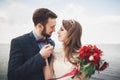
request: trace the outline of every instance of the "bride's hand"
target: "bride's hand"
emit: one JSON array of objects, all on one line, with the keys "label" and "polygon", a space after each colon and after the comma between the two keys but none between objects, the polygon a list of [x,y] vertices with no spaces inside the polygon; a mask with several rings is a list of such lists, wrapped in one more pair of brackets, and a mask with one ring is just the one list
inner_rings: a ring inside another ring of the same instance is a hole
[{"label": "bride's hand", "polygon": [[49,65],[48,60],[49,59],[45,59],[46,65],[46,66]]},{"label": "bride's hand", "polygon": [[51,78],[53,73],[52,72],[50,66],[48,62],[48,59],[45,59],[46,65],[45,67],[44,65],[43,73],[44,71],[45,80],[47,80]]}]

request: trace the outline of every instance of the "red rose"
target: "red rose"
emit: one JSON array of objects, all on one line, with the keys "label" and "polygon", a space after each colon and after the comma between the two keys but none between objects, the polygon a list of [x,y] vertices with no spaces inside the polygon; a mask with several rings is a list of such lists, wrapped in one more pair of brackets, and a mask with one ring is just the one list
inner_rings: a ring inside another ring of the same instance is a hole
[{"label": "red rose", "polygon": [[80,57],[80,59],[84,59],[86,56],[86,46],[84,46],[84,47],[79,49]]},{"label": "red rose", "polygon": [[100,55],[98,53],[94,53],[93,55],[94,59],[96,62],[100,62]]},{"label": "red rose", "polygon": [[94,59],[92,62],[95,66],[98,66],[100,61],[100,57],[98,53],[94,53],[93,55]]},{"label": "red rose", "polygon": [[97,45],[94,45],[94,51],[99,54],[100,54],[104,51],[102,51],[95,46]]}]

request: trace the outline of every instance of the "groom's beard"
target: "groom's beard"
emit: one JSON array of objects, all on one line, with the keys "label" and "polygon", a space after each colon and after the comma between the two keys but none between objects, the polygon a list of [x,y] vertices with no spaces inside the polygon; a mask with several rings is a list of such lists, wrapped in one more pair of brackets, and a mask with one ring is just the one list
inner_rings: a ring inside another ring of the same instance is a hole
[{"label": "groom's beard", "polygon": [[44,28],[42,32],[42,35],[48,38],[52,35],[47,34],[46,31],[46,27],[44,25]]}]

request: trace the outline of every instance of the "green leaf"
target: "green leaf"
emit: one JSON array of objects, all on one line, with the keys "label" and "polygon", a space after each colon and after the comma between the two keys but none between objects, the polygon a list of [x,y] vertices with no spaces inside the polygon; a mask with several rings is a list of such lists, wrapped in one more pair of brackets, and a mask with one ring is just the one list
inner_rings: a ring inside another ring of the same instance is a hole
[{"label": "green leaf", "polygon": [[93,64],[89,63],[80,68],[81,72],[85,75],[86,78],[90,78],[95,72],[95,66]]}]

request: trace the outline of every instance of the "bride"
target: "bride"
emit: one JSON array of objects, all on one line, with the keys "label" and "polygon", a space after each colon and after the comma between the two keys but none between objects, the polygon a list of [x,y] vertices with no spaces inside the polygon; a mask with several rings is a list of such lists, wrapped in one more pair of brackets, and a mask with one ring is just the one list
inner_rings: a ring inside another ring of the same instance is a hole
[{"label": "bride", "polygon": [[46,80],[90,80],[87,78],[85,79],[83,73],[78,73],[76,72],[80,69],[79,67],[75,61],[74,58],[78,56],[78,50],[81,46],[81,41],[82,29],[80,23],[74,20],[63,20],[62,23],[62,25],[59,31],[58,32],[58,38],[61,43],[62,41],[62,48],[58,49],[55,49],[54,53],[53,51],[53,57],[50,63],[50,66],[47,60],[46,58],[46,67],[45,65],[43,72],[44,70],[44,75]]}]

